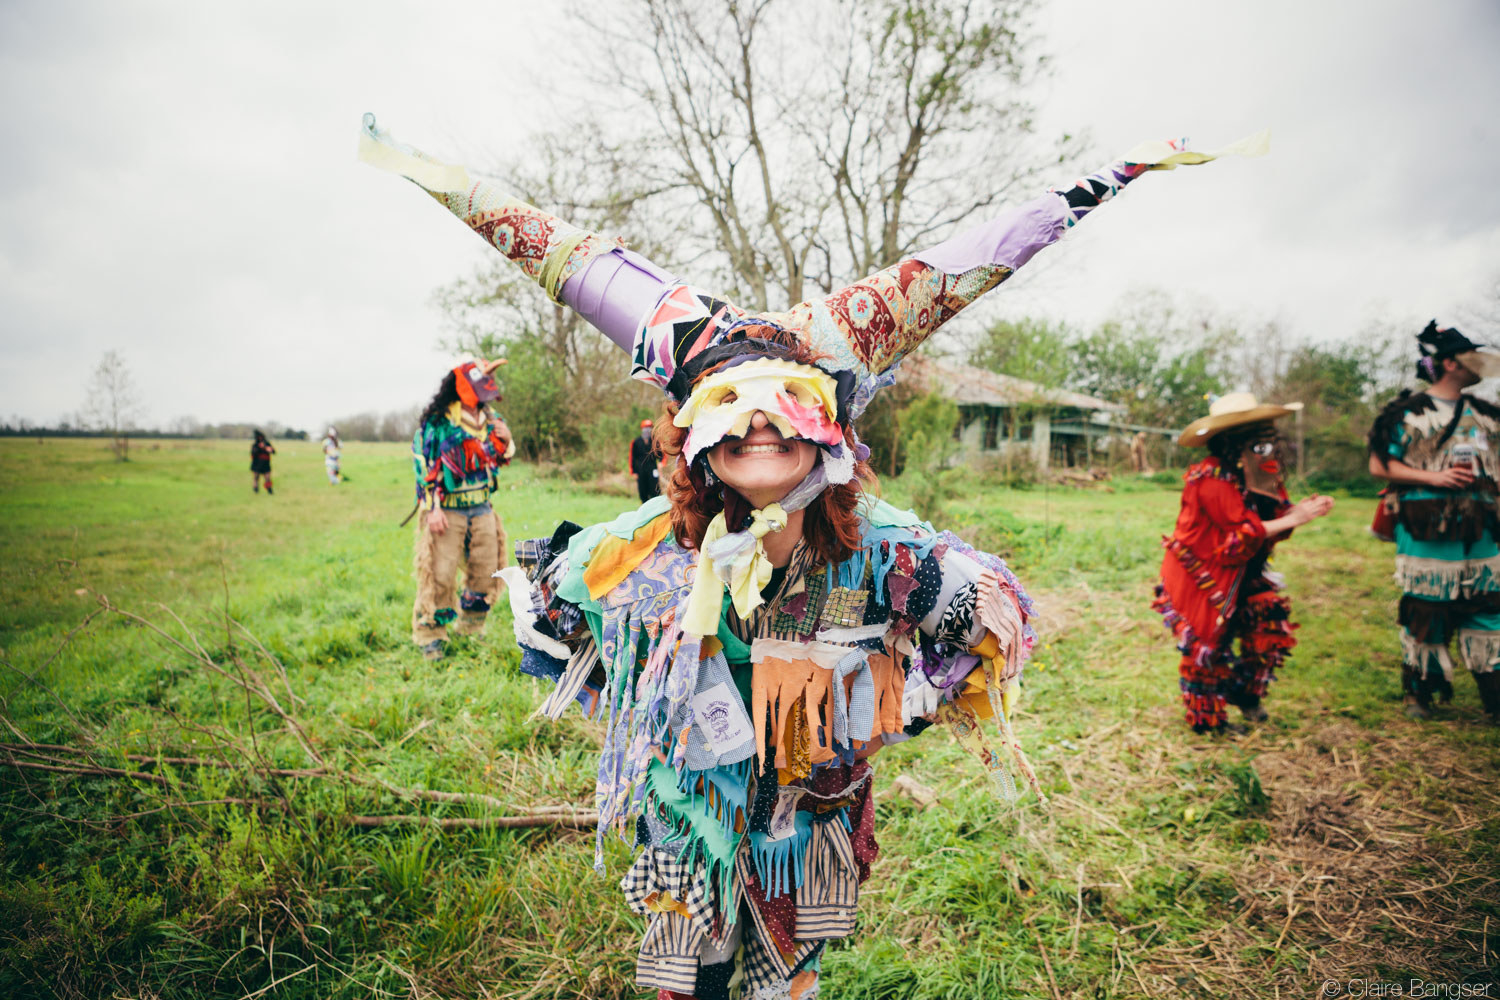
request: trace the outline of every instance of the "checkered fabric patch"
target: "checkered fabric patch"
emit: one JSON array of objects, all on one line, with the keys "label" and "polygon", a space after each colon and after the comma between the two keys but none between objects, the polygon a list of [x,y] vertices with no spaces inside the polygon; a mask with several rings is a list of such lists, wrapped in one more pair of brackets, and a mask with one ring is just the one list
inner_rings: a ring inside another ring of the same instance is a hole
[{"label": "checkered fabric patch", "polygon": [[514,550],[517,564],[527,573],[528,577],[535,578],[536,573],[543,561],[551,559],[550,538],[533,538],[520,540],[515,543]]},{"label": "checkered fabric patch", "polygon": [[806,598],[805,611],[800,620],[787,612],[778,609],[773,619],[772,632],[777,637],[808,637],[817,629],[820,618],[820,612],[827,589],[827,577],[822,571],[806,574],[804,581]]}]

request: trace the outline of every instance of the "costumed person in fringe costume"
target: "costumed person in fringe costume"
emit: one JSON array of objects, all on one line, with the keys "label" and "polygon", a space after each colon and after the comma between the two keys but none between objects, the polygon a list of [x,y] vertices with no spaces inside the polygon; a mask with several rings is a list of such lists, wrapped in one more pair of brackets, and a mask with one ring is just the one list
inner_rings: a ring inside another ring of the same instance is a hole
[{"label": "costumed person in fringe costume", "polygon": [[[754,314],[690,284],[611,239],[581,230],[392,141],[367,115],[361,158],[412,179],[634,359],[634,376],[662,388],[668,398],[653,437],[670,464],[663,495],[610,522],[583,529],[565,522],[552,537],[521,542],[506,577],[525,672],[557,681],[538,712],[555,719],[575,700],[606,728],[597,781],[597,869],[609,831],[643,848],[621,883],[629,906],[647,920],[635,981],[665,998],[814,997],[824,948],[854,931],[859,890],[876,855],[870,755],[937,722],[947,725],[1008,796],[1016,796],[1012,766],[1037,788],[1007,721],[1021,668],[1033,643],[1029,598],[1002,561],[870,495],[873,478],[853,424],[905,354],[1142,172],[1212,158],[1160,142],[829,295],[782,312]],[[1002,749],[995,751],[978,723],[994,718]]]},{"label": "costumed person in fringe costume", "polygon": [[1273,420],[1295,411],[1292,407],[1259,404],[1250,393],[1231,393],[1212,401],[1209,415],[1190,424],[1179,437],[1180,446],[1208,448],[1209,456],[1186,470],[1179,515],[1172,535],[1162,538],[1166,551],[1153,605],[1173,633],[1181,654],[1179,682],[1188,723],[1196,733],[1227,729],[1226,703],[1237,706],[1247,721],[1264,721],[1268,716],[1261,703],[1270,683],[1295,644],[1289,599],[1281,594],[1282,577],[1268,568],[1273,548],[1296,528],[1330,512],[1334,499],[1316,495],[1291,505],[1283,483],[1284,458]]},{"label": "costumed person in fringe costume", "polygon": [[342,480],[340,464],[341,454],[341,444],[336,427],[329,426],[322,443],[325,465],[325,470],[331,485],[338,485]]},{"label": "costumed person in fringe costume", "polygon": [[[488,613],[501,587],[493,575],[507,564],[507,543],[503,526],[491,503],[498,469],[509,463],[516,446],[506,423],[488,405],[501,397],[492,372],[504,361],[465,362],[448,372],[422,413],[412,443],[419,517],[415,535],[415,564],[418,586],[413,612],[413,639],[428,660],[444,657],[450,623],[456,634],[482,633]],[[465,579],[461,593],[456,589],[456,574],[462,564]]]},{"label": "costumed person in fringe costume", "polygon": [[1444,703],[1451,701],[1454,668],[1448,646],[1455,637],[1465,664],[1474,676],[1489,721],[1500,724],[1500,525],[1497,521],[1497,484],[1500,472],[1500,407],[1462,391],[1486,377],[1500,375],[1500,357],[1451,328],[1440,328],[1432,320],[1418,337],[1417,375],[1431,386],[1426,392],[1404,392],[1377,417],[1369,436],[1370,472],[1394,487],[1384,500],[1395,513],[1396,577],[1403,592],[1399,607],[1403,699],[1407,716],[1429,719],[1436,695]]},{"label": "costumed person in fringe costume", "polygon": [[250,449],[252,478],[252,491],[258,494],[263,479],[267,495],[273,495],[273,487],[271,473],[271,456],[277,451],[263,433],[257,429],[253,431],[253,441]]},{"label": "costumed person in fringe costume", "polygon": [[639,500],[644,502],[660,494],[658,463],[652,441],[654,421],[647,419],[641,422],[639,435],[631,441],[629,460],[630,471],[636,480]]}]

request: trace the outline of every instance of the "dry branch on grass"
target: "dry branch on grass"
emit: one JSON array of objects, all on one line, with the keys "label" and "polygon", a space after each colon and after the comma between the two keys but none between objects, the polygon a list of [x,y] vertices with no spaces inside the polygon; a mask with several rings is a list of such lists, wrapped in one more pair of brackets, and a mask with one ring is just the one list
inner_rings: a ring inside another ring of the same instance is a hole
[{"label": "dry branch on grass", "polygon": [[[499,808],[519,809],[520,815],[488,815],[476,817],[437,817],[422,815],[355,815],[326,817],[358,827],[424,825],[441,829],[490,828],[510,829],[553,826],[590,827],[597,825],[598,812],[569,806],[522,806],[507,805],[494,797],[476,794],[440,792],[396,786],[382,780],[340,772],[308,769],[300,770],[279,769],[267,773],[305,778],[320,778],[380,787],[403,799],[460,803],[479,802]],[[159,775],[98,766],[46,764],[42,762],[16,759],[12,753],[29,753],[25,744],[2,744],[0,749],[8,752],[1,764],[15,768],[76,775],[140,780],[170,787],[170,780]],[[266,809],[285,810],[286,804],[283,799],[235,797],[199,800],[170,800],[156,808],[107,817],[109,823],[129,821],[173,809],[215,805],[237,805]],[[178,757],[194,766],[226,767],[225,762]],[[57,747],[53,748],[81,754],[78,748]],[[260,773],[250,769],[242,769],[249,773]]]},{"label": "dry branch on grass", "polygon": [[[582,827],[597,825],[598,812],[570,805],[517,805],[483,793],[450,792],[398,785],[383,778],[330,765],[312,743],[308,727],[284,707],[261,675],[232,653],[228,666],[214,659],[192,631],[171,609],[164,609],[187,635],[186,642],[141,615],[122,610],[101,596],[101,607],[63,639],[63,647],[101,614],[113,614],[150,630],[169,646],[189,658],[197,667],[231,682],[245,694],[247,719],[253,714],[251,698],[278,717],[314,766],[301,768],[274,767],[267,763],[258,748],[248,753],[225,729],[201,728],[224,754],[215,757],[133,753],[110,753],[102,747],[98,733],[82,721],[55,693],[47,689],[78,729],[81,745],[32,742],[7,718],[1,717],[18,741],[0,743],[0,765],[18,770],[135,781],[170,790],[177,784],[168,776],[143,769],[129,770],[101,762],[100,757],[127,760],[148,767],[206,768],[231,772],[243,778],[314,780],[377,789],[404,801],[479,806],[500,813],[469,817],[437,817],[425,815],[336,815],[323,818],[358,827],[420,825],[443,829],[485,828]],[[165,811],[211,805],[232,805],[287,811],[286,799],[279,795],[189,800],[170,798],[159,807],[106,818],[105,823],[126,822]],[[303,702],[292,690],[283,666],[243,625],[229,621],[276,670],[290,704]],[[44,687],[36,676],[40,670],[23,678]]]},{"label": "dry branch on grass", "polygon": [[439,817],[414,815],[350,816],[344,818],[344,822],[357,827],[376,827],[405,825],[428,826],[441,829],[491,828],[510,829],[554,826],[592,828],[598,824],[598,813],[590,811],[568,811],[548,812],[540,811],[532,814],[519,816]]}]

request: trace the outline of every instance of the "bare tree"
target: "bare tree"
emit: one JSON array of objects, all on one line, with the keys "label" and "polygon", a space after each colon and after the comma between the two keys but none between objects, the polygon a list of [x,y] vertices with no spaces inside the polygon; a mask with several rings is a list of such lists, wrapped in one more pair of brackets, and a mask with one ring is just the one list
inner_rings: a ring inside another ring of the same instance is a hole
[{"label": "bare tree", "polygon": [[383,440],[379,433],[379,428],[382,421],[381,415],[373,410],[341,417],[332,421],[332,425],[338,428],[341,439],[351,441],[374,441]]},{"label": "bare tree", "polygon": [[[508,358],[510,364],[496,371],[504,396],[498,408],[509,424],[525,457],[557,459],[580,450],[602,413],[623,417],[656,410],[661,395],[628,378],[629,359],[592,331],[576,312],[552,302],[518,269],[495,254],[480,269],[435,291],[434,300],[448,321],[441,345],[457,354]],[[516,196],[582,227],[607,234],[629,233],[631,247],[659,261],[681,227],[670,215],[646,211],[649,202],[662,192],[645,188],[623,152],[600,143],[582,143],[575,134],[544,135],[528,146],[526,158],[490,170]]]},{"label": "bare tree", "polygon": [[105,353],[90,380],[87,399],[83,411],[92,427],[107,431],[112,439],[112,448],[118,461],[128,461],[128,432],[133,429],[145,413],[137,387],[123,358],[117,351],[111,350]]},{"label": "bare tree", "polygon": [[[591,83],[587,98],[558,113],[568,126],[525,147],[499,173],[519,195],[584,227],[626,235],[636,248],[725,292],[750,309],[781,308],[885,266],[1032,185],[1079,144],[1075,136],[1036,136],[1029,88],[1048,69],[1030,24],[1038,0],[627,0],[581,12],[577,73]],[[554,317],[536,316],[536,289],[523,289],[501,263],[441,290],[437,299],[457,328],[456,344],[473,345],[494,328],[496,305],[508,319],[521,309],[529,326],[541,318],[559,354],[575,352],[576,317],[541,300]]]},{"label": "bare tree", "polygon": [[421,404],[415,404],[406,408],[389,411],[381,416],[377,432],[380,441],[410,441],[416,427],[418,418],[422,410]]},{"label": "bare tree", "polygon": [[687,221],[686,254],[718,258],[726,291],[753,309],[781,308],[886,266],[1013,193],[1074,143],[1065,136],[1049,142],[1034,136],[1027,87],[1047,68],[1031,30],[1032,0],[632,0],[586,20],[594,26],[587,52],[606,55],[594,83],[620,94],[622,107],[600,124],[654,203]]}]

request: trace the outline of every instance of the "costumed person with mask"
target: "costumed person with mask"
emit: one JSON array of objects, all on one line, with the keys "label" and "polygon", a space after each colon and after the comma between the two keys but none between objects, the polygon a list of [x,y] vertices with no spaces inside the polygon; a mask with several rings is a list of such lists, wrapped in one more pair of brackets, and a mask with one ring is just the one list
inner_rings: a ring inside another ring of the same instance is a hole
[{"label": "costumed person with mask", "polygon": [[277,451],[263,433],[257,429],[253,431],[253,439],[250,451],[251,460],[250,469],[252,473],[252,491],[258,494],[263,479],[267,495],[273,495],[271,471],[271,456]]},{"label": "costumed person with mask", "polygon": [[325,465],[325,470],[331,485],[338,485],[342,480],[340,465],[341,451],[341,445],[337,430],[334,426],[329,426],[322,443]]},{"label": "costumed person with mask", "polygon": [[1153,605],[1175,636],[1180,653],[1179,683],[1187,721],[1195,732],[1222,731],[1228,727],[1226,704],[1237,706],[1247,721],[1263,721],[1269,716],[1261,704],[1269,685],[1295,644],[1289,599],[1281,594],[1282,578],[1268,567],[1273,548],[1296,528],[1330,512],[1334,499],[1315,495],[1292,505],[1283,484],[1284,458],[1273,420],[1295,411],[1293,407],[1259,404],[1250,393],[1230,393],[1211,402],[1209,415],[1191,423],[1178,438],[1180,446],[1207,447],[1210,456],[1190,466],[1185,475],[1179,515],[1172,535],[1162,538],[1166,551]]},{"label": "costumed person with mask", "polygon": [[[456,634],[480,633],[501,586],[494,574],[508,563],[506,535],[492,502],[498,468],[508,464],[516,447],[505,421],[488,406],[501,397],[493,372],[504,360],[465,362],[447,373],[420,417],[412,441],[418,519],[415,540],[415,564],[418,586],[413,612],[413,640],[428,660],[444,657],[450,624]],[[455,580],[462,564],[465,584],[459,593]]]},{"label": "costumed person with mask", "polygon": [[636,479],[639,499],[642,503],[660,494],[659,475],[657,460],[652,442],[653,420],[647,419],[641,422],[639,435],[633,439],[630,448],[629,462],[630,470]]},{"label": "costumed person with mask", "polygon": [[[695,286],[608,238],[581,230],[391,140],[367,115],[361,158],[412,179],[634,359],[633,374],[667,393],[656,442],[670,464],[663,495],[607,523],[583,529],[566,522],[550,537],[518,544],[518,566],[505,570],[524,671],[557,681],[539,713],[555,719],[575,700],[605,727],[597,781],[596,867],[602,871],[602,839],[611,832],[642,848],[621,884],[628,904],[647,921],[635,981],[667,998],[814,997],[824,948],[854,931],[859,890],[876,855],[871,754],[944,723],[1007,796],[1016,795],[1012,769],[1037,787],[1007,720],[1018,677],[1033,642],[1029,598],[1003,561],[878,500],[854,423],[906,354],[1142,172],[1211,158],[1161,142],[831,294],[775,313],[752,313]],[[979,720],[994,719],[998,750]]]},{"label": "costumed person with mask", "polygon": [[1451,701],[1454,666],[1448,647],[1455,638],[1464,663],[1475,678],[1485,713],[1491,722],[1500,724],[1500,524],[1497,520],[1497,481],[1500,471],[1500,408],[1464,391],[1486,377],[1500,375],[1500,355],[1475,343],[1455,328],[1439,328],[1434,320],[1418,336],[1417,376],[1431,385],[1425,392],[1404,392],[1377,417],[1369,436],[1370,473],[1392,484],[1383,502],[1395,518],[1396,578],[1403,592],[1399,606],[1403,698],[1407,716],[1429,719],[1436,697],[1444,703]]}]

